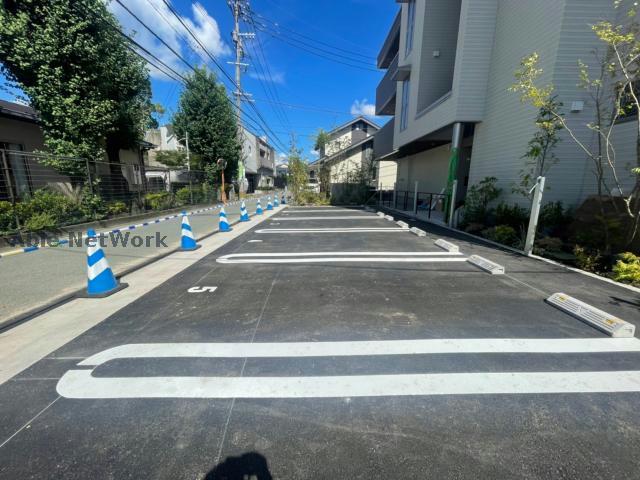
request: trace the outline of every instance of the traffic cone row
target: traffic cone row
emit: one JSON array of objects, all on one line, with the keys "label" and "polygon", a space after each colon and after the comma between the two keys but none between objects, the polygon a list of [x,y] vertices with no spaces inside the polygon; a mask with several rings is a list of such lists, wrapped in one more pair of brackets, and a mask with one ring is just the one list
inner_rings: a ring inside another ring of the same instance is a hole
[{"label": "traffic cone row", "polygon": [[[89,229],[87,233],[87,258],[88,272],[87,297],[104,297],[116,292],[128,285],[118,282],[110,267],[100,244],[95,230]],[[201,247],[196,241],[193,231],[188,218],[187,212],[183,211],[181,226],[181,251],[192,251]],[[226,232],[233,231],[228,221],[224,206],[222,206],[219,215],[219,232]],[[240,220],[244,222],[251,221],[244,201],[241,201]],[[260,199],[257,198],[256,215],[262,215],[263,211]],[[270,195],[267,204],[267,210],[274,210]],[[284,195],[282,195],[282,204],[286,203]],[[275,206],[278,207],[278,200],[275,196]]]}]

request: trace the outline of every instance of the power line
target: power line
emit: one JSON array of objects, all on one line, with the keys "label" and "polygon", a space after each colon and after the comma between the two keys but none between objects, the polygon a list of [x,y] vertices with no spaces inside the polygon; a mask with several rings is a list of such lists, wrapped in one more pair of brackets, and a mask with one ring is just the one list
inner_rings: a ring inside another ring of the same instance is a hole
[{"label": "power line", "polygon": [[[339,52],[347,53],[348,57],[325,49],[311,45],[311,46],[327,53],[332,54],[358,62],[361,62],[370,65],[374,64],[376,57],[374,57],[350,50],[348,50],[338,47],[300,33],[271,20],[258,13],[255,14],[262,20],[265,21],[274,27],[280,30],[284,30],[289,33],[313,42]],[[365,62],[364,61],[354,57],[359,57],[370,61]],[[308,45],[308,44],[300,40],[301,43]],[[263,24],[263,26],[269,28],[269,26]]]},{"label": "power line", "polygon": [[[357,44],[351,40],[344,37],[338,35],[330,29],[320,28],[314,23],[306,20],[293,14],[290,10],[283,7],[275,0],[268,0],[274,7],[280,10],[288,16],[296,20],[301,23],[306,25],[322,34],[328,34],[332,36],[337,40],[344,43],[349,43],[356,47],[361,48],[361,45]],[[372,50],[373,54],[377,53]]]},{"label": "power line", "polygon": [[265,29],[258,27],[258,30],[270,36],[275,39],[280,41],[293,47],[307,52],[318,57],[337,63],[348,66],[355,69],[379,73],[379,70],[375,68],[361,65],[358,65],[334,58],[322,53],[319,53],[305,46],[300,45],[296,43],[290,39],[276,35]]},{"label": "power line", "polygon": [[[178,58],[193,71],[196,72],[196,69],[181,55],[174,49],[147,25],[120,0],[115,1],[122,7],[146,29]],[[162,0],[172,13],[189,33],[214,63],[233,84],[235,83],[217,61],[202,44],[184,22],[180,16],[166,0]],[[263,124],[262,130],[266,132],[270,130],[270,129],[263,117],[255,107],[253,108]],[[281,148],[286,148],[282,142],[273,133],[274,141],[280,143]]]},{"label": "power line", "polygon": [[[161,60],[151,52],[121,30],[119,26],[105,20],[98,16],[99,20],[103,21],[118,33],[125,38],[125,40],[141,50],[151,57],[162,66],[162,68],[142,55],[128,44],[127,47],[128,48],[146,62],[173,80],[188,86],[189,80],[181,74]],[[131,15],[148,30],[164,45],[168,48],[190,68],[194,73],[198,73],[196,69],[173,49],[161,38],[158,36],[136,16],[133,14]],[[247,115],[253,124],[257,124],[255,119]],[[96,12],[92,11],[86,4],[85,6],[90,12],[96,14]],[[128,8],[124,8],[131,13]],[[232,114],[236,114],[232,109]],[[172,72],[167,74],[167,71]],[[258,127],[258,130],[263,129]],[[119,3],[121,1],[115,0]]]},{"label": "power line", "polygon": [[[170,11],[178,20],[185,29],[216,66],[231,83],[235,88],[237,92],[241,94],[242,91],[240,87],[237,83],[224,69],[217,60],[202,43],[186,24],[171,4],[166,0],[162,0]],[[282,146],[285,146],[276,135],[271,130],[263,116],[253,104],[249,102],[249,105],[264,125],[265,129],[265,133],[268,132],[273,135],[273,139]],[[119,2],[120,4],[120,0],[115,0]]]}]

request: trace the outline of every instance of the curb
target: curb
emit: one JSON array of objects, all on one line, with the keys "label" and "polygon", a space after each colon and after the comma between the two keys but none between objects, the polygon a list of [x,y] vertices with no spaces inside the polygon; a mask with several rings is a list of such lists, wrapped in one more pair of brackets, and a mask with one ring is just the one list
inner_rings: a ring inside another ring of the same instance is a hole
[{"label": "curb", "polygon": [[[99,232],[97,232],[97,236],[101,236],[118,233],[124,231],[131,231],[139,228],[143,228],[153,224],[157,224],[166,221],[171,220],[175,218],[182,217],[182,213],[178,213],[168,216],[159,218],[145,222]],[[43,246],[37,245],[25,247],[3,253],[0,253],[0,258],[41,250],[47,248],[56,248],[62,245],[69,244],[68,240],[62,240],[56,245],[45,245]],[[222,207],[222,203],[215,206],[187,212],[187,216],[193,215],[218,209]],[[241,203],[242,199],[237,201],[227,203],[226,206],[233,206]],[[263,197],[251,197],[254,199],[261,198]],[[81,238],[85,238],[87,236],[83,234]],[[90,224],[80,224],[85,226]]]},{"label": "curb", "polygon": [[516,254],[523,257],[551,264],[572,272],[580,274],[629,290],[633,292],[640,293],[640,288],[618,282],[608,278],[565,265],[556,261],[536,255],[527,255],[522,251],[512,247],[506,246],[485,238],[481,237],[437,223],[424,219],[417,219],[400,211],[383,206],[379,206],[380,209],[395,213],[410,221],[426,223],[452,232],[461,235],[472,238],[480,243],[492,246],[507,252]]},{"label": "curb", "polygon": [[[24,312],[13,317],[9,317],[7,320],[0,324],[0,333],[3,333],[37,316],[71,301],[77,298],[85,292],[87,288],[83,287],[55,298],[46,303]],[[179,245],[176,247],[157,256],[146,259],[139,263],[126,268],[120,272],[114,272],[117,279],[121,278],[149,265],[165,258],[168,256],[182,251]],[[199,242],[221,232],[216,230],[198,237],[195,241]],[[240,219],[230,222],[230,226],[240,223]],[[220,208],[217,206],[206,210]]]}]

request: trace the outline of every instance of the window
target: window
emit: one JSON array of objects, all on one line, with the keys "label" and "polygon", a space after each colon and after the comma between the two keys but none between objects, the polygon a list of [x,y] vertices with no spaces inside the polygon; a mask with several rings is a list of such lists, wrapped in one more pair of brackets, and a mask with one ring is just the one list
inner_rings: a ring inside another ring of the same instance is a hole
[{"label": "window", "polygon": [[[6,167],[9,171],[5,171],[5,166],[0,160],[0,196],[4,199],[9,199],[12,192],[18,199],[28,197],[32,194],[30,173],[26,154],[16,153],[24,150],[23,145],[14,143],[0,142],[0,149],[9,150],[5,152]],[[11,185],[11,192],[8,190]]]},{"label": "window", "polygon": [[405,51],[405,56],[407,56],[411,53],[413,45],[414,30],[415,20],[415,10],[416,6],[415,4],[415,0],[411,0],[407,5],[407,25],[405,43],[406,46]]},{"label": "window", "polygon": [[410,85],[410,81],[411,80],[407,79],[402,82],[402,101],[401,106],[400,127],[400,131],[406,130],[408,123],[408,111],[409,107]]},{"label": "window", "polygon": [[[637,116],[637,106],[634,101],[628,86],[623,93],[621,97],[621,112],[618,119],[625,119]],[[633,90],[636,95],[640,94],[640,80],[633,81]]]}]

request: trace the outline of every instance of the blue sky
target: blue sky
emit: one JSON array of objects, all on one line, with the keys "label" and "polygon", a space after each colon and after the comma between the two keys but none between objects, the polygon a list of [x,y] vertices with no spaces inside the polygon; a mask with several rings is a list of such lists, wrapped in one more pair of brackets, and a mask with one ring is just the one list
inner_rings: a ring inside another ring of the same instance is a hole
[{"label": "blue sky", "polygon": [[[334,0],[312,1],[290,0],[250,0],[258,31],[245,23],[243,30],[256,32],[257,39],[247,41],[248,62],[251,66],[243,77],[243,88],[254,96],[256,106],[278,138],[272,142],[280,152],[283,148],[281,144],[288,145],[291,130],[297,134],[298,142],[308,158],[313,159],[311,136],[319,127],[329,129],[347,121],[358,113],[371,114],[375,100],[375,88],[384,73],[375,70],[375,58],[399,6],[394,0]],[[231,35],[233,19],[226,0],[201,0],[199,4],[186,0],[173,0],[172,4],[187,25],[233,78],[233,66],[226,63],[233,58]],[[205,64],[221,76],[214,64],[193,40],[187,45],[188,34],[161,0],[121,0],[161,37],[192,64]],[[182,73],[189,69],[113,0],[109,7],[116,15],[128,33],[135,32],[135,38],[158,57]],[[153,69],[152,74],[153,100],[166,106],[167,112],[163,121],[168,123],[175,108],[182,86]],[[312,54],[307,49],[337,61],[357,65],[364,68],[356,68]],[[274,105],[273,100],[305,108]],[[11,94],[0,90],[0,98],[12,99]],[[379,123],[385,123],[385,118],[372,118]],[[246,111],[256,117],[249,107],[245,106]]]}]

